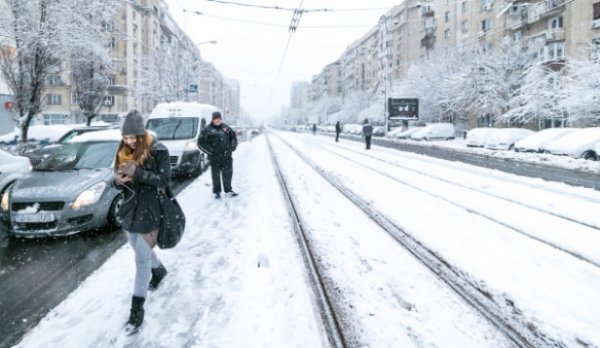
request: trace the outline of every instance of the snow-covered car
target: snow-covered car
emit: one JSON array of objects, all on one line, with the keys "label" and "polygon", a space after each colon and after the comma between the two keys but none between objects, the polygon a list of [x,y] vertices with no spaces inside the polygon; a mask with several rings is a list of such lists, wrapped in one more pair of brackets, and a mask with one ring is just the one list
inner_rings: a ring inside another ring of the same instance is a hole
[{"label": "snow-covered car", "polygon": [[392,134],[388,133],[388,137],[390,137],[398,139],[408,139],[414,133],[423,129],[425,127],[412,127],[414,128],[409,128],[406,130],[399,129],[400,131],[393,133]]},{"label": "snow-covered car", "polygon": [[547,128],[539,131],[523,139],[516,142],[513,149],[518,152],[543,152],[543,148],[545,144],[549,142],[559,138],[572,132],[576,130],[576,128]]},{"label": "snow-covered car", "polygon": [[548,152],[553,154],[570,156],[576,158],[582,158],[590,160],[598,160],[598,152],[596,152],[596,147],[599,142],[600,144],[600,128],[596,127],[579,129],[550,142],[544,144],[543,148],[544,152]]},{"label": "snow-covered car", "polygon": [[373,132],[373,136],[377,137],[381,137],[385,135],[385,127],[381,126],[377,126],[379,127],[374,127]]},{"label": "snow-covered car", "polygon": [[[35,125],[29,127],[27,137],[30,142],[36,141],[42,144],[48,144],[55,143],[69,131],[77,127],[81,127],[81,124],[66,124],[64,125]],[[21,134],[21,129],[16,129],[11,132],[0,136],[0,144],[13,144],[19,141]]]},{"label": "snow-covered car", "polygon": [[358,124],[344,124],[343,127],[342,131],[343,133],[354,134],[361,134],[362,132],[362,125]]},{"label": "snow-covered car", "polygon": [[485,144],[485,148],[495,150],[512,150],[516,142],[529,136],[535,133],[531,130],[519,128],[503,128],[499,129],[495,129],[489,135]]},{"label": "snow-covered car", "polygon": [[118,226],[117,212],[120,206],[121,196],[113,184],[113,167],[115,155],[121,138],[120,130],[116,129],[81,134],[63,145],[53,154],[40,163],[33,171],[19,179],[2,194],[0,209],[0,218],[1,226],[9,235],[23,237],[69,235],[88,230],[101,228],[109,224]]},{"label": "snow-covered car", "polygon": [[31,171],[32,167],[30,163],[29,159],[19,156],[15,156],[7,152],[0,150],[0,195],[15,181],[19,178]]},{"label": "snow-covered car", "polygon": [[494,128],[475,128],[467,131],[466,139],[465,143],[467,147],[484,147],[489,135],[493,132]]},{"label": "snow-covered car", "polygon": [[449,123],[437,123],[426,126],[422,129],[411,134],[410,138],[414,140],[423,140],[427,141],[438,140],[450,140],[455,138],[455,129],[453,125]]}]

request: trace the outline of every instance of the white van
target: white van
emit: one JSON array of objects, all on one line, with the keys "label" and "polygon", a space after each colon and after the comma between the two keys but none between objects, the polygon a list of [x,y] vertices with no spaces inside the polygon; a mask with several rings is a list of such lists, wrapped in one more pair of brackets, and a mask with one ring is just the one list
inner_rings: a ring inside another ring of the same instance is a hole
[{"label": "white van", "polygon": [[174,175],[199,175],[202,171],[206,164],[206,159],[204,154],[198,147],[197,142],[201,131],[201,127],[211,122],[213,112],[221,110],[215,106],[207,104],[180,102],[162,103],[157,105],[150,115],[146,124],[146,128],[156,134],[160,142],[164,144],[169,150],[172,173]]}]

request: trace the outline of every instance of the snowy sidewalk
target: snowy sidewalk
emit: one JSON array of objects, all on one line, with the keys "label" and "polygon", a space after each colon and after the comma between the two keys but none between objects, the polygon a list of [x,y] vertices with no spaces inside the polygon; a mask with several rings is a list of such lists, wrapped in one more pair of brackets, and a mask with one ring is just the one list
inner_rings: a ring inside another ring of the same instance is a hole
[{"label": "snowy sidewalk", "polygon": [[170,272],[159,289],[149,294],[146,304],[146,319],[139,333],[131,338],[124,335],[123,328],[128,316],[134,273],[134,255],[129,245],[124,246],[62,303],[52,311],[16,347],[278,347],[315,347],[324,346],[317,316],[313,313],[301,259],[290,231],[288,217],[267,151],[255,151],[258,146],[266,149],[265,138],[261,137],[250,143],[242,143],[235,154],[233,188],[241,194],[235,198],[213,199],[209,172],[203,174],[178,197],[187,215],[187,229],[181,244],[170,250],[158,250],[158,255]]}]

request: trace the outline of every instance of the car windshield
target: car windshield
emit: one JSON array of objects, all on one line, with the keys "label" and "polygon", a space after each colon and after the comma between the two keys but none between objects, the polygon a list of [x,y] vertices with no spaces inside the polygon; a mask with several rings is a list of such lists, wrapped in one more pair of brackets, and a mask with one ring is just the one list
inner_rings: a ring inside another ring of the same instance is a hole
[{"label": "car windshield", "polygon": [[154,132],[160,140],[174,140],[189,139],[195,137],[198,127],[198,118],[192,117],[174,117],[170,118],[164,118],[150,119],[147,124],[146,128],[149,130]]},{"label": "car windshield", "polygon": [[115,141],[105,142],[92,142],[70,143],[62,145],[56,152],[47,158],[36,167],[35,170],[42,171],[60,171],[84,169],[100,169],[111,168],[119,142]]}]

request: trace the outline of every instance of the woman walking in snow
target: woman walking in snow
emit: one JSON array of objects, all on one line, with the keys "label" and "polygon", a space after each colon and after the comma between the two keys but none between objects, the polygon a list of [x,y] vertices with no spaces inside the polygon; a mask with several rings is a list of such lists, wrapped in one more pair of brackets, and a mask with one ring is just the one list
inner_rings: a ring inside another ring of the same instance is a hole
[{"label": "woman walking in snow", "polygon": [[167,273],[167,271],[152,249],[156,244],[161,216],[161,209],[158,198],[159,192],[170,184],[171,172],[168,149],[145,130],[142,114],[135,110],[128,113],[121,128],[122,138],[115,160],[115,182],[124,195],[122,204],[118,214],[124,230],[135,254],[136,273],[130,314],[126,329],[131,334],[135,333],[142,324],[144,317],[144,303],[148,290],[155,290]]}]

